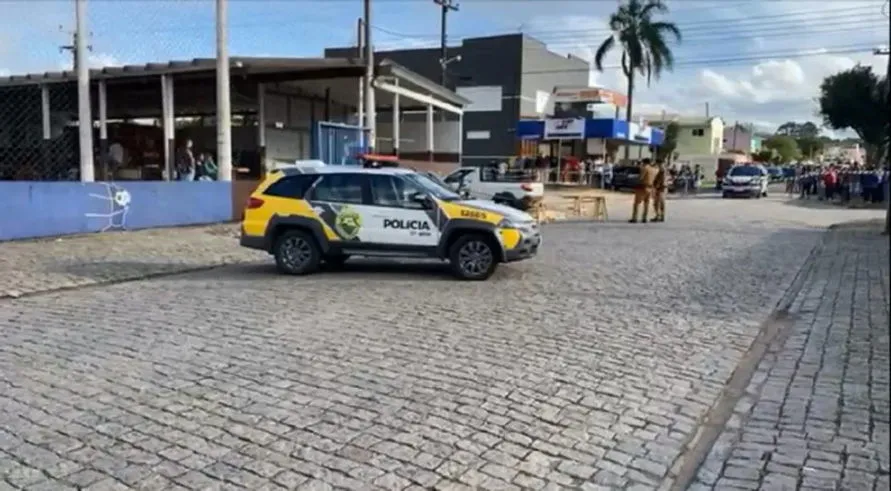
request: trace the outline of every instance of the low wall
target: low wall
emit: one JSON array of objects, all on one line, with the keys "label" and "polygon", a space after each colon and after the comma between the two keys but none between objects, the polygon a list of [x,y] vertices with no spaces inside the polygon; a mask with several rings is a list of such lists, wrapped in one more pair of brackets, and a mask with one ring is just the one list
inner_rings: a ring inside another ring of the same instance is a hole
[{"label": "low wall", "polygon": [[233,217],[232,183],[207,181],[185,182],[129,181],[113,183],[45,182],[7,181],[0,184],[0,241],[97,232],[204,224],[230,221]]}]

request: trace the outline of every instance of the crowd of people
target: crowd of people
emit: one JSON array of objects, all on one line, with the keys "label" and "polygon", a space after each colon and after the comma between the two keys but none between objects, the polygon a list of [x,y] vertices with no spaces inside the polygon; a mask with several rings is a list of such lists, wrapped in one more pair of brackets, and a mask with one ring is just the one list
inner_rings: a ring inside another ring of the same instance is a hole
[{"label": "crowd of people", "polygon": [[886,199],[885,191],[890,171],[886,168],[882,170],[869,169],[859,165],[834,163],[824,167],[802,165],[795,168],[794,178],[786,179],[786,193],[791,194],[798,194],[801,199],[815,198],[820,200],[849,202],[853,199],[860,199],[865,202],[880,203]]}]

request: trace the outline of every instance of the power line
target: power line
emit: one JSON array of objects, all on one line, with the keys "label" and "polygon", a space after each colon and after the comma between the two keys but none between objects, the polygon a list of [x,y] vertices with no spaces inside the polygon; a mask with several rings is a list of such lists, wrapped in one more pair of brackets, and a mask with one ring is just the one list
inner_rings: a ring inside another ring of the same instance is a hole
[{"label": "power line", "polygon": [[[837,9],[831,9],[816,11],[786,12],[788,13],[717,19],[679,23],[678,27],[684,32],[695,32],[705,30],[709,31],[717,29],[731,29],[735,26],[750,27],[755,27],[779,23],[783,24],[819,21],[832,22],[856,16],[866,20],[875,12],[869,7],[862,6]],[[538,34],[571,34],[596,32],[605,35],[612,33],[608,28],[586,29],[579,28],[570,30],[558,29],[527,30],[498,33],[490,33],[474,34],[464,33],[459,37],[495,36],[521,33],[534,36]],[[428,34],[413,34],[401,33],[377,26],[373,28],[395,36],[402,36],[415,39],[435,38],[435,35]]]},{"label": "power line", "polygon": [[[730,66],[736,63],[747,64],[753,62],[758,62],[773,58],[794,59],[828,55],[852,54],[859,53],[865,54],[872,51],[874,45],[864,44],[860,45],[842,46],[811,52],[767,52],[745,56],[703,59],[680,60],[675,62],[674,66],[679,68],[709,66]],[[523,71],[522,74],[580,73],[594,71],[592,66],[591,68],[540,70]],[[621,65],[604,66],[604,70],[620,69]]]},{"label": "power line", "polygon": [[[826,22],[812,24],[803,29],[796,23],[770,24],[715,29],[707,31],[682,31],[683,37],[681,42],[687,42],[699,40],[707,40],[717,38],[725,38],[731,35],[746,36],[750,35],[755,36],[762,33],[777,32],[796,32],[802,36],[808,36],[811,32],[828,27],[861,26],[865,24],[879,22],[884,24],[883,20],[872,17],[863,16],[852,19],[834,19]],[[568,40],[580,38],[596,38],[601,41],[612,34],[592,32],[577,35],[557,34],[540,40],[544,41],[561,40]]]},{"label": "power line", "polygon": [[[688,47],[693,42],[707,42],[748,41],[752,38],[758,38],[764,40],[784,38],[788,39],[807,38],[814,35],[851,32],[852,33],[861,33],[868,32],[872,29],[883,29],[886,25],[885,21],[873,19],[866,23],[858,23],[854,25],[827,25],[804,32],[793,30],[787,28],[742,32],[728,32],[721,35],[703,36],[685,38],[685,42],[676,46],[681,49]],[[587,36],[578,38],[564,40],[560,39],[556,40],[551,39],[543,40],[549,50],[563,50],[598,45],[604,40]],[[475,55],[484,52],[489,48],[482,47],[473,49]],[[416,49],[432,48],[432,44],[428,46],[413,46]],[[491,48],[491,50],[500,52],[500,48]],[[532,47],[525,50],[536,50],[541,49]]]}]

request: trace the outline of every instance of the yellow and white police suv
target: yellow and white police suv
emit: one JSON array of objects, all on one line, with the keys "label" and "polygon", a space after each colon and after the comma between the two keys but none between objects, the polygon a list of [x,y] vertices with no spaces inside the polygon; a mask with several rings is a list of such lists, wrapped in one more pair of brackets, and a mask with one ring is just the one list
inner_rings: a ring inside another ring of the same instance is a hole
[{"label": "yellow and white police suv", "polygon": [[372,169],[343,166],[320,166],[308,168],[292,168],[273,171],[258,187],[248,200],[242,225],[240,242],[242,246],[266,251],[274,256],[278,269],[283,273],[299,275],[315,272],[321,263],[341,264],[352,256],[422,257],[448,260],[457,278],[468,280],[485,280],[493,274],[499,263],[522,260],[535,256],[542,241],[539,226],[531,216],[518,210],[489,201],[467,200],[423,175],[401,168]]}]

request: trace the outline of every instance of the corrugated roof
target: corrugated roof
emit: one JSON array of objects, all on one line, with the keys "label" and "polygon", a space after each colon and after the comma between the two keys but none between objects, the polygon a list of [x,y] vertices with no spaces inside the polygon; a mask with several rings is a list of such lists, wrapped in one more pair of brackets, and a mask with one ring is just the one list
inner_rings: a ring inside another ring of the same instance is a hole
[{"label": "corrugated roof", "polygon": [[[280,71],[295,71],[358,67],[362,66],[361,60],[346,58],[270,58],[248,57],[230,57],[230,67],[251,73],[266,73]],[[175,60],[162,63],[149,63],[142,65],[109,66],[90,70],[90,76],[93,80],[181,73],[191,73],[216,70],[216,58],[197,58],[190,60]],[[0,86],[24,85],[46,83],[71,82],[77,79],[76,71],[67,70],[0,77]]]},{"label": "corrugated roof", "polygon": [[[266,74],[348,68],[362,68],[365,62],[356,58],[274,58],[252,57],[230,57],[230,67],[240,74]],[[142,65],[111,66],[90,70],[90,80],[104,80],[132,77],[158,76],[166,74],[212,72],[216,71],[216,58],[197,58],[190,60],[175,60],[162,63],[149,63]],[[456,104],[467,105],[470,101],[450,90],[386,58],[378,64],[379,75],[393,75]],[[4,87],[77,81],[76,71],[68,71],[46,72],[0,77],[0,87]]]}]

